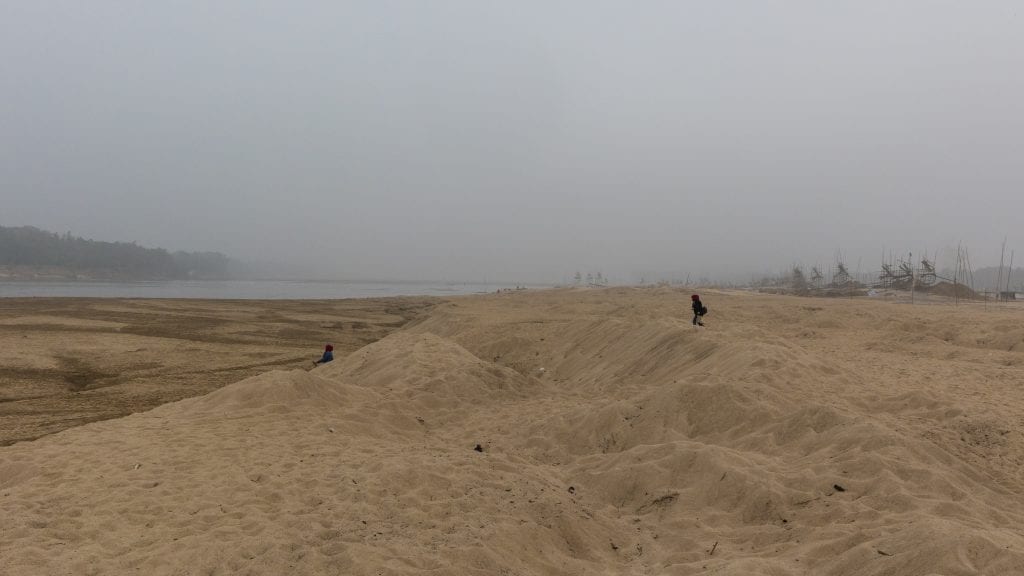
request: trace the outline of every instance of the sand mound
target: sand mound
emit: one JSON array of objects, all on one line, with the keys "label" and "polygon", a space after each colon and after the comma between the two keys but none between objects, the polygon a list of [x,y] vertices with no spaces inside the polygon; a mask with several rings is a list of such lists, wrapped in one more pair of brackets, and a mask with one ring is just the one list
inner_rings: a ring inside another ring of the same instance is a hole
[{"label": "sand mound", "polygon": [[983,346],[978,339],[1015,338],[1010,321],[982,314],[871,303],[711,294],[719,324],[699,331],[688,324],[686,295],[669,290],[620,289],[463,297],[435,310],[428,319],[314,371],[274,371],[200,397],[114,421],[92,424],[0,451],[1,572],[13,574],[83,573],[416,574],[833,574],[837,575],[1024,574],[1024,506],[1020,502],[1024,449],[1015,426],[1024,400],[1014,346]]},{"label": "sand mound", "polygon": [[494,402],[528,393],[535,385],[530,378],[505,367],[482,360],[454,342],[430,333],[398,333],[368,346],[340,362],[327,365],[318,370],[326,376],[351,381],[365,387],[387,394],[389,398],[408,400],[421,400],[426,396],[447,401]]},{"label": "sand mound", "polygon": [[228,414],[236,414],[259,409],[284,410],[335,409],[371,401],[377,396],[362,388],[345,385],[337,381],[324,378],[304,370],[271,371],[222,388],[202,397],[189,399],[157,409],[159,414],[218,412]]},{"label": "sand mound", "polygon": [[962,299],[972,299],[974,300],[981,299],[981,296],[967,286],[960,284],[955,284],[947,282],[939,282],[931,286],[921,286],[922,290],[932,294],[951,297],[958,297]]}]

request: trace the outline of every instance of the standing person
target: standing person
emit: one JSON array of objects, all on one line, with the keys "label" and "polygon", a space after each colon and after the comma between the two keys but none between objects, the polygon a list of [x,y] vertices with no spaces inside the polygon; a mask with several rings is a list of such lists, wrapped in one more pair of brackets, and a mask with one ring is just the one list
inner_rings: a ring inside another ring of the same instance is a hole
[{"label": "standing person", "polygon": [[314,361],[314,365],[317,365],[330,362],[333,360],[333,346],[330,344],[326,344],[325,349],[320,360]]},{"label": "standing person", "polygon": [[691,296],[692,304],[692,310],[694,314],[692,323],[696,326],[704,326],[702,319],[707,312],[707,308],[703,304],[700,299],[699,295],[695,294]]}]

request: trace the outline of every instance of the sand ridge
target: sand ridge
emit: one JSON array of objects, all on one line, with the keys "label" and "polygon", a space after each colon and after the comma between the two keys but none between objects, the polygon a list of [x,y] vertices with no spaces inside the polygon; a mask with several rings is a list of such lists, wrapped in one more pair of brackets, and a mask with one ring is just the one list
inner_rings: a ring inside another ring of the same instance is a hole
[{"label": "sand ridge", "polygon": [[268,372],[191,399],[0,449],[0,573],[21,574],[694,574],[835,575],[1024,574],[1021,413],[1024,366],[1019,309],[927,306],[723,293],[705,295],[711,310],[706,331],[689,326],[688,294],[665,288],[565,290],[453,298],[411,325],[322,368]]},{"label": "sand ridge", "polygon": [[0,298],[0,445],[32,439],[92,421],[120,417],[184,398],[205,394],[224,385],[276,368],[308,368],[326,341],[333,343],[339,358],[415,320],[436,301],[429,298],[358,299],[326,301],[237,301],[65,298]]}]

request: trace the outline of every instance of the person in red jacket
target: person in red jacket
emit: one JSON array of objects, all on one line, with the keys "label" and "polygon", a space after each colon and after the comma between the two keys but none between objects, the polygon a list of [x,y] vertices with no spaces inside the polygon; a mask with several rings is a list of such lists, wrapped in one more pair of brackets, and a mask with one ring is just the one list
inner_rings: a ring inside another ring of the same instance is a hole
[{"label": "person in red jacket", "polygon": [[320,360],[314,361],[314,365],[317,365],[330,362],[333,360],[333,347],[330,343],[325,346],[325,350]]},{"label": "person in red jacket", "polygon": [[694,314],[692,323],[696,326],[704,326],[702,319],[707,312],[707,308],[703,304],[700,299],[699,295],[695,294],[691,296],[692,304],[692,310]]}]

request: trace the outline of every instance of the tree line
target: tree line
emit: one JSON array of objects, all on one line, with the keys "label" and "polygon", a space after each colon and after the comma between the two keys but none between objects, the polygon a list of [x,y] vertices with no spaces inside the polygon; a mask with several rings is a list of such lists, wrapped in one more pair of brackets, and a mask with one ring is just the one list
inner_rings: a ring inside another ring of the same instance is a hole
[{"label": "tree line", "polygon": [[100,272],[112,276],[137,279],[223,279],[229,277],[232,260],[223,254],[215,252],[170,252],[161,248],[148,248],[140,246],[133,242],[109,242],[90,240],[74,236],[68,233],[62,235],[29,226],[21,227],[0,227],[0,266],[35,267],[59,267],[77,271]]}]

